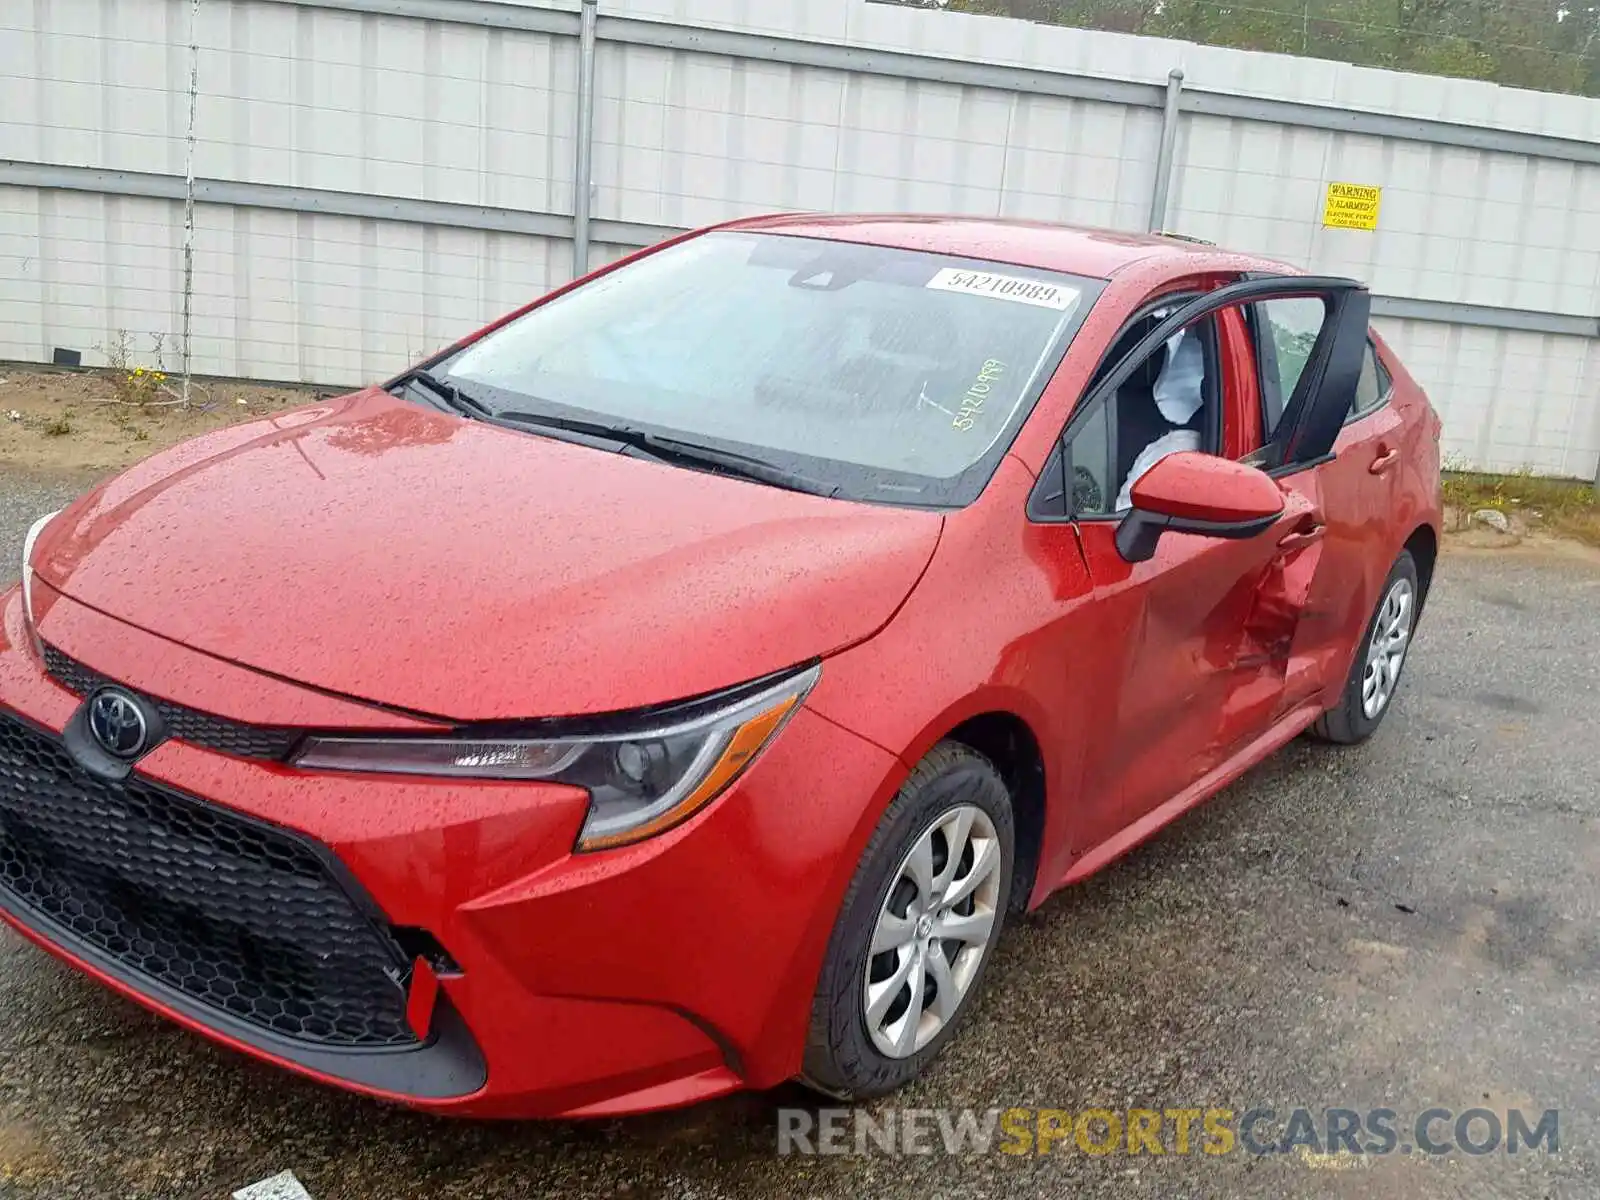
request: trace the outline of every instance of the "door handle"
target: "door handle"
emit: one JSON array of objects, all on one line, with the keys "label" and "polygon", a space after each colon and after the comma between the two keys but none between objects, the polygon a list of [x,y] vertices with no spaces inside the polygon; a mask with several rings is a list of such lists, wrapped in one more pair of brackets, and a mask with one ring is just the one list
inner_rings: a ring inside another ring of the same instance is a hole
[{"label": "door handle", "polygon": [[1301,528],[1283,537],[1278,544],[1279,549],[1285,552],[1293,552],[1311,545],[1323,539],[1326,533],[1326,526],[1320,523]]},{"label": "door handle", "polygon": [[1372,463],[1369,468],[1370,473],[1374,475],[1382,475],[1398,464],[1400,457],[1400,451],[1396,449],[1381,448],[1380,454]]}]

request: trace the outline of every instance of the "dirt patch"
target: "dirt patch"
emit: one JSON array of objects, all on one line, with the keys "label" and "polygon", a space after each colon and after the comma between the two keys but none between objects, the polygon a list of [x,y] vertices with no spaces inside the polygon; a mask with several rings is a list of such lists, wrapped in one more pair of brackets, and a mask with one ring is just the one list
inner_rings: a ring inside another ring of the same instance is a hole
[{"label": "dirt patch", "polygon": [[166,379],[154,384],[130,383],[129,375],[111,371],[43,371],[0,366],[0,468],[18,468],[36,472],[115,471],[189,437],[314,401],[334,393],[288,385],[268,385],[208,380],[195,383],[187,410],[175,401],[176,381]]},{"label": "dirt patch", "polygon": [[1583,481],[1543,477],[1524,472],[1501,475],[1447,471],[1442,484],[1450,530],[1478,535],[1485,548],[1493,548],[1493,529],[1473,520],[1474,514],[1498,514],[1510,533],[1520,536],[1544,534],[1570,539],[1600,548],[1600,499],[1594,486]]},{"label": "dirt patch", "polygon": [[0,1184],[13,1184],[28,1187],[41,1183],[53,1173],[56,1163],[45,1142],[33,1127],[0,1119]]},{"label": "dirt patch", "polygon": [[1472,512],[1447,503],[1444,512],[1444,547],[1448,552],[1502,555],[1548,560],[1553,558],[1600,567],[1600,539],[1591,535],[1580,519],[1576,524],[1570,520],[1551,523],[1541,519],[1537,510],[1523,511],[1515,504],[1496,510],[1507,517],[1504,529],[1472,519]]},{"label": "dirt patch", "polygon": [[1443,543],[1444,550],[1452,554],[1486,556],[1498,556],[1547,562],[1554,560],[1600,567],[1600,548],[1568,537],[1542,533],[1515,536],[1493,535],[1473,530],[1459,533],[1447,531]]}]

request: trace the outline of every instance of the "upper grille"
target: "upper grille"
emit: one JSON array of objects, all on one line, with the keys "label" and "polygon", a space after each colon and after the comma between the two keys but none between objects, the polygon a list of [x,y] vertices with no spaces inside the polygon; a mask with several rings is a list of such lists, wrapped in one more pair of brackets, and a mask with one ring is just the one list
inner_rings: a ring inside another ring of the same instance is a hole
[{"label": "upper grille", "polygon": [[[191,744],[239,757],[275,760],[284,760],[300,738],[301,730],[253,725],[228,720],[156,698],[146,697],[164,721],[169,736]],[[77,695],[86,696],[101,687],[114,685],[115,681],[76,661],[54,646],[45,643],[43,653],[48,673]]]},{"label": "upper grille", "polygon": [[48,918],[134,973],[164,983],[198,1002],[287,1037],[328,1047],[369,1048],[415,1045],[398,981],[405,961],[387,932],[367,916],[333,874],[323,852],[298,836],[133,777],[117,784],[85,773],[55,739],[0,711],[0,886],[24,908]]}]

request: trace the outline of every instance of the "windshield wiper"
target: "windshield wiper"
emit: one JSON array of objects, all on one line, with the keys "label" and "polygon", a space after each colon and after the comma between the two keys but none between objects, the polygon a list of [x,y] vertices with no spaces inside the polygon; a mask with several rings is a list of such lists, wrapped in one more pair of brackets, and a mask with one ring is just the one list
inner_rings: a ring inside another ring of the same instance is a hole
[{"label": "windshield wiper", "polygon": [[459,387],[421,367],[404,373],[397,382],[417,384],[434,394],[450,409],[501,426],[545,429],[576,435],[575,439],[656,461],[703,468],[765,484],[823,496],[834,496],[839,489],[759,458],[732,451],[718,449],[628,427],[546,413],[494,410]]},{"label": "windshield wiper", "polygon": [[419,384],[444,402],[448,409],[480,418],[492,417],[492,411],[485,405],[463,391],[460,387],[441,378],[424,368],[415,368],[400,376],[396,382],[401,384],[412,383]]},{"label": "windshield wiper", "polygon": [[559,430],[607,441],[620,448],[636,445],[635,438],[638,432],[627,427],[614,426],[606,423],[550,414],[507,410],[492,413],[493,419],[508,425]]},{"label": "windshield wiper", "polygon": [[834,496],[839,489],[759,458],[622,426],[542,413],[506,411],[494,413],[489,419],[511,425],[559,430],[605,441],[658,461],[703,468],[769,485],[822,496]]},{"label": "windshield wiper", "polygon": [[684,464],[710,466],[737,477],[830,498],[838,493],[840,486],[827,484],[754,456],[705,446],[670,437],[641,433],[635,434],[645,448]]}]

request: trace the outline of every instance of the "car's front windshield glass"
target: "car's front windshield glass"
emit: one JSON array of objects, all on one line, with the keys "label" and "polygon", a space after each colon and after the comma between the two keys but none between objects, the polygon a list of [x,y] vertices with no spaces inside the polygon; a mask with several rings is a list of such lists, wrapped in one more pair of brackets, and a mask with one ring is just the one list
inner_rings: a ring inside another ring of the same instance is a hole
[{"label": "car's front windshield glass", "polygon": [[537,307],[457,353],[434,371],[495,413],[530,413],[581,420],[744,455],[825,485],[834,494],[862,500],[931,505],[963,505],[978,496],[1104,283],[1042,270],[852,243],[744,232],[715,232],[660,250]]}]

